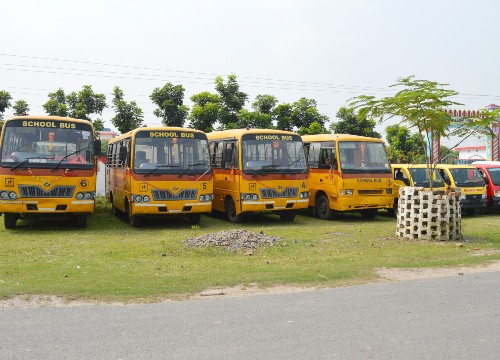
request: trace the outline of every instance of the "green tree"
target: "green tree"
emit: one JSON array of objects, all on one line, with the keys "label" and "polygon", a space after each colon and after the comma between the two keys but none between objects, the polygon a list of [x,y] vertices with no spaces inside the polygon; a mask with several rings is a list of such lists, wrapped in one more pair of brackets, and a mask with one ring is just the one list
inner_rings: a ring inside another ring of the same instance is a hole
[{"label": "green tree", "polygon": [[166,126],[172,126],[183,127],[188,115],[189,111],[188,107],[183,104],[184,96],[184,89],[182,85],[175,85],[168,83],[161,88],[155,88],[150,96],[152,103],[159,107],[154,110],[154,115],[162,119],[162,124]]},{"label": "green tree", "polygon": [[291,131],[293,128],[292,116],[293,108],[291,104],[287,103],[283,103],[276,106],[274,110],[274,117],[276,121],[277,125],[277,129]]},{"label": "green tree", "polygon": [[324,128],[325,127],[321,125],[317,122],[313,122],[307,127],[303,127],[299,129],[298,133],[301,135],[306,135],[325,134],[330,132]]},{"label": "green tree", "polygon": [[3,115],[6,109],[10,107],[11,105],[10,100],[12,100],[11,94],[6,91],[0,90],[0,132],[1,130],[1,126],[3,126]]},{"label": "green tree", "polygon": [[112,102],[115,115],[111,120],[112,124],[117,128],[120,133],[125,133],[139,127],[143,125],[143,113],[142,109],[138,107],[135,101],[127,102],[124,99],[124,94],[122,90],[117,86],[113,89],[113,97]]},{"label": "green tree", "polygon": [[102,130],[104,122],[100,117],[92,121],[92,117],[98,115],[102,115],[103,110],[107,107],[105,95],[96,93],[93,92],[91,85],[84,85],[80,91],[71,93],[66,96],[63,89],[60,88],[56,91],[48,95],[49,99],[43,106],[44,110],[50,115],[57,116],[65,116],[80,119],[84,119],[92,122],[96,130]]},{"label": "green tree", "polygon": [[232,74],[227,76],[227,80],[226,84],[221,76],[216,77],[215,82],[216,90],[220,97],[220,103],[221,105],[219,115],[219,124],[221,129],[225,129],[236,128],[240,122],[238,116],[238,115],[243,108],[248,98],[247,94],[239,90],[239,85],[237,81],[236,75]]},{"label": "green tree", "polygon": [[418,134],[411,134],[409,130],[406,126],[402,126],[398,124],[386,126],[386,138],[389,145],[388,150],[388,154],[390,162],[401,163],[417,163],[423,161],[418,159],[424,159],[424,155],[425,149],[422,145],[420,138]]},{"label": "green tree", "polygon": [[[416,129],[422,146],[426,144],[424,134],[427,131],[440,136],[447,136],[453,118],[444,110],[449,107],[462,104],[449,100],[449,98],[458,95],[458,92],[443,88],[448,84],[443,84],[426,80],[415,80],[413,75],[404,78],[400,78],[392,87],[403,87],[393,96],[377,99],[373,96],[359,96],[351,100],[350,104],[351,108],[359,110],[361,116],[374,118],[382,122],[390,118],[396,117],[400,118],[402,124],[407,124],[409,129]],[[432,178],[431,170],[432,164],[427,152],[424,152],[426,162],[429,173],[429,178]]]},{"label": "green tree", "polygon": [[372,119],[368,119],[357,114],[351,109],[345,107],[341,107],[338,111],[336,116],[340,121],[334,122],[330,125],[330,129],[335,133],[342,134],[347,134],[371,137],[377,138],[381,138],[381,135],[377,132],[374,129],[376,125],[376,121]]},{"label": "green tree", "polygon": [[68,108],[66,102],[66,96],[64,90],[61,88],[52,93],[48,94],[49,99],[46,103],[42,105],[46,113],[53,116],[60,116],[64,117],[68,116]]},{"label": "green tree", "polygon": [[18,99],[13,106],[15,116],[27,115],[29,113],[30,109],[28,104],[25,100],[21,99]]},{"label": "green tree", "polygon": [[214,128],[217,121],[218,121],[220,108],[220,96],[217,94],[213,94],[209,92],[204,92],[194,95],[189,99],[193,102],[193,106],[189,115],[190,128],[197,129],[206,132],[211,132]]},{"label": "green tree", "polygon": [[312,123],[315,122],[317,123],[324,129],[325,122],[328,121],[328,117],[319,113],[317,109],[317,102],[313,99],[302,98],[297,101],[293,103],[292,108],[291,120],[293,125],[301,131],[300,129],[305,128],[309,128]]}]

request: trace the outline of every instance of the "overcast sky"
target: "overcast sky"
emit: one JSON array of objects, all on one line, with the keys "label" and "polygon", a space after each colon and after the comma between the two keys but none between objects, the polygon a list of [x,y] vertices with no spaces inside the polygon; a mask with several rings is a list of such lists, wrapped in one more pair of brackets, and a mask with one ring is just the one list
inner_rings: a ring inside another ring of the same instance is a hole
[{"label": "overcast sky", "polygon": [[[414,75],[418,78],[445,83],[461,94],[456,100],[464,104],[463,109],[480,109],[491,103],[500,104],[500,61],[499,30],[500,2],[492,0],[398,0],[261,0],[245,1],[231,0],[133,1],[129,0],[43,1],[32,0],[14,1],[1,0],[0,90],[10,91],[14,101],[22,98],[30,104],[30,114],[43,114],[42,106],[48,99],[47,95],[60,87],[67,93],[80,90],[83,85],[91,84],[95,92],[105,93],[110,105],[113,86],[120,86],[128,101],[135,99],[144,112],[146,124],[160,124],[153,114],[154,108],[149,99],[152,90],[168,82],[185,87],[185,103],[190,106],[189,97],[202,91],[215,92],[214,80],[217,75],[236,74],[241,90],[249,94],[248,109],[258,94],[272,94],[281,102],[293,102],[303,97],[317,99],[319,112],[335,121],[335,113],[351,96],[364,95],[389,96],[388,87],[400,77]],[[111,128],[112,109],[108,108],[103,115],[106,126]],[[383,134],[386,125],[376,128]],[[12,110],[8,109],[5,115],[11,115]]]}]

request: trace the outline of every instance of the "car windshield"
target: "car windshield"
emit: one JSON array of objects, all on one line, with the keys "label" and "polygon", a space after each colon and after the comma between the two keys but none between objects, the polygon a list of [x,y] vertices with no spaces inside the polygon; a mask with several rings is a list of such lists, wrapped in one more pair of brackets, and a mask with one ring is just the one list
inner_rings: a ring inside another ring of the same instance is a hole
[{"label": "car windshield", "polygon": [[339,141],[338,144],[340,165],[343,173],[392,173],[384,144],[380,142],[345,141]]},{"label": "car windshield", "polygon": [[208,147],[208,143],[206,135],[202,133],[176,130],[174,131],[141,131],[136,134],[134,151],[133,168],[136,173],[148,174],[152,173],[157,174],[202,174],[211,170]]},{"label": "car windshield", "polygon": [[455,169],[449,169],[452,175],[455,182],[456,186],[461,187],[475,187],[484,186],[484,182],[477,168],[457,168]]},{"label": "car windshield", "polygon": [[4,131],[1,152],[1,166],[15,168],[55,168],[64,166],[66,168],[90,168],[94,167],[93,140],[92,124],[55,120],[15,120],[7,121]]},{"label": "car windshield", "polygon": [[487,171],[489,173],[492,183],[497,186],[500,186],[500,168],[488,168]]},{"label": "car windshield", "polygon": [[302,139],[299,135],[277,134],[247,134],[242,137],[242,149],[243,173],[255,174],[278,173],[284,174],[288,173],[293,174],[303,173],[307,171],[306,162]]},{"label": "car windshield", "polygon": [[[430,183],[428,173],[428,168],[410,168],[409,170],[413,180],[415,186],[430,187]],[[441,176],[437,171],[433,169],[433,176],[432,187],[444,187],[444,182]]]}]

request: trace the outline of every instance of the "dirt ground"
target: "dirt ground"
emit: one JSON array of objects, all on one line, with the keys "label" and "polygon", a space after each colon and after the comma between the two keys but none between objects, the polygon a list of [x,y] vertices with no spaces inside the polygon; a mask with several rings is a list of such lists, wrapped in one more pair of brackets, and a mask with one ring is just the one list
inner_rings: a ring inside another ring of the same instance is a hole
[{"label": "dirt ground", "polygon": [[[468,267],[436,268],[419,268],[409,269],[381,268],[375,270],[379,276],[380,281],[401,281],[427,279],[442,277],[460,276],[488,272],[496,272],[500,271],[500,261],[496,261],[484,266]],[[51,295],[35,295],[33,296],[16,296],[12,298],[4,300],[0,300],[0,310],[21,309],[44,307],[66,307],[92,305],[126,305],[123,303],[102,303],[79,301],[67,301],[62,298]],[[270,288],[261,288],[256,285],[244,286],[241,285],[233,287],[206,290],[189,298],[192,299],[202,299],[226,297],[235,297],[259,295],[292,293],[317,290],[317,287],[307,288],[288,286],[278,286]]]}]

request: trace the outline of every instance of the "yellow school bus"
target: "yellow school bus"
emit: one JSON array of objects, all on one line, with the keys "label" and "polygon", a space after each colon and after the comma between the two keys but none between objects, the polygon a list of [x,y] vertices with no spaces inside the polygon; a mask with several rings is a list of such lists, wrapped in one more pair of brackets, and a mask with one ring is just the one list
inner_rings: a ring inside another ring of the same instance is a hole
[{"label": "yellow school bus", "polygon": [[472,165],[461,165],[437,164],[436,168],[444,180],[446,188],[453,187],[461,187],[461,196],[460,205],[462,210],[469,214],[473,214],[487,207],[486,185],[478,169]]},{"label": "yellow school bus", "polygon": [[298,134],[286,131],[263,129],[236,129],[212,132],[207,134],[210,146],[210,153],[214,170],[214,195],[213,208],[218,211],[226,213],[230,222],[241,222],[246,214],[252,212],[271,212],[279,215],[283,221],[293,221],[298,210],[307,208],[309,193],[308,174],[302,139]]},{"label": "yellow school bus", "polygon": [[213,196],[213,179],[208,149],[208,141],[205,133],[201,131],[177,127],[142,127],[109,140],[107,149],[106,172],[106,198],[111,204],[114,215],[118,211],[127,214],[131,226],[140,226],[145,216],[168,216],[177,215],[186,217],[191,224],[198,224],[202,213],[211,213]]},{"label": "yellow school bus", "polygon": [[76,225],[83,228],[87,226],[87,216],[93,212],[95,203],[97,158],[100,154],[100,141],[96,139],[91,121],[63,117],[47,116],[18,116],[6,120],[1,134],[0,153],[0,212],[4,217],[5,229],[15,228],[18,219],[26,217],[39,217],[53,215],[69,215],[76,220]]},{"label": "yellow school bus", "polygon": [[394,200],[392,174],[383,140],[374,138],[344,134],[319,134],[317,135],[306,135],[302,137],[306,147],[308,162],[310,166],[310,178],[311,196],[309,200],[309,205],[313,210],[313,214],[324,220],[331,218],[335,212],[360,212],[363,218],[375,218],[378,209],[392,209]]},{"label": "yellow school bus", "polygon": [[[418,187],[422,187],[428,191],[430,188],[429,172],[426,164],[391,164],[394,177],[394,205],[392,214],[396,216],[399,199],[399,188],[407,186]],[[432,165],[432,184],[433,190],[438,190],[445,191],[445,186],[444,181],[439,172]]]}]

